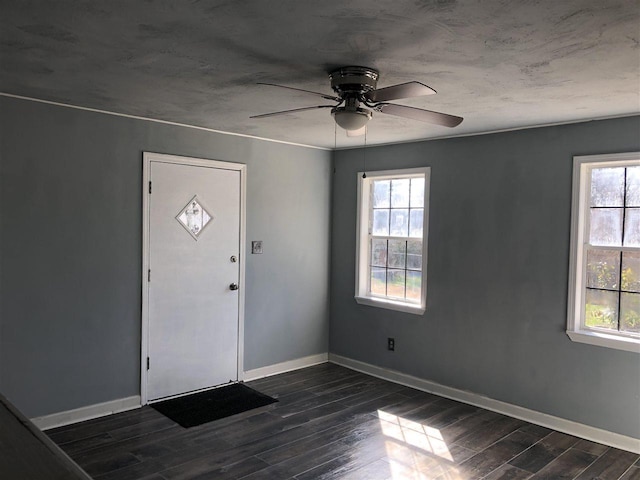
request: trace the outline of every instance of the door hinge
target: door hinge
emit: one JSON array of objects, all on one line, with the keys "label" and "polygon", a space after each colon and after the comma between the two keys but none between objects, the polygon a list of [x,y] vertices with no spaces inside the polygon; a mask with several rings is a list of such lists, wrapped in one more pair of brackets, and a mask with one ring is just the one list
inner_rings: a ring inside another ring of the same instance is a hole
[{"label": "door hinge", "polygon": [[150,366],[150,359],[151,358],[147,357],[147,370],[149,370]]},{"label": "door hinge", "polygon": [[150,282],[151,276],[151,271],[152,270],[148,269],[148,282]]},{"label": "door hinge", "polygon": [[152,183],[153,182],[149,181],[149,186],[148,191],[150,195],[152,192]]}]

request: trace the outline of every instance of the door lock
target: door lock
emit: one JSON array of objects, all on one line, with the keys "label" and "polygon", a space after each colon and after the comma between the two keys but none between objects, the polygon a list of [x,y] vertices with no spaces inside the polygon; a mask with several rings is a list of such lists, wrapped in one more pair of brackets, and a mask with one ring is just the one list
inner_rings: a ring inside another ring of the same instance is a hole
[{"label": "door lock", "polygon": [[238,284],[234,283],[231,283],[229,286],[230,290],[235,291],[233,290],[238,290],[239,288]]}]

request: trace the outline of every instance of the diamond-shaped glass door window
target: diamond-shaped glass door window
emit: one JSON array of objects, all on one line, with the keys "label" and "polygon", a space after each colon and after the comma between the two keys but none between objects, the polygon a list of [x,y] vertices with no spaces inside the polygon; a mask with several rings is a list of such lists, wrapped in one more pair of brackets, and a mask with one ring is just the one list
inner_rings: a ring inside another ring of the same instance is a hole
[{"label": "diamond-shaped glass door window", "polygon": [[175,218],[191,235],[196,241],[207,225],[214,219],[213,215],[206,211],[197,198],[195,195]]}]

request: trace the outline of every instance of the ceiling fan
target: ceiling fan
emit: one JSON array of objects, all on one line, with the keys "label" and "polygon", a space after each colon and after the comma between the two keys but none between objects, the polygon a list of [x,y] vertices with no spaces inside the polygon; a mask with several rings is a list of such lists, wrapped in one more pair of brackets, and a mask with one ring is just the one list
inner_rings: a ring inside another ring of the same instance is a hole
[{"label": "ceiling fan", "polygon": [[368,67],[346,66],[334,70],[329,73],[332,88],[337,95],[335,96],[287,86],[261,82],[257,84],[284,88],[314,95],[338,103],[334,105],[320,105],[287,110],[252,116],[249,118],[262,118],[324,108],[330,108],[336,124],[347,131],[348,136],[356,136],[365,133],[366,125],[373,116],[374,112],[388,114],[448,127],[455,127],[463,121],[462,117],[431,111],[424,109],[389,103],[387,101],[436,94],[435,90],[417,81],[410,82],[377,89],[378,71]]}]

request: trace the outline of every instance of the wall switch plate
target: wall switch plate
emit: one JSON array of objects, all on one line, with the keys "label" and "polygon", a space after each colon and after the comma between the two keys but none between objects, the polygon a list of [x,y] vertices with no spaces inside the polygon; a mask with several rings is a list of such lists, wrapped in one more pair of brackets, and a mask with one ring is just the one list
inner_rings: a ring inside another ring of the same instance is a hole
[{"label": "wall switch plate", "polygon": [[251,246],[252,244],[252,254],[262,254],[263,252],[262,241],[252,241]]}]

